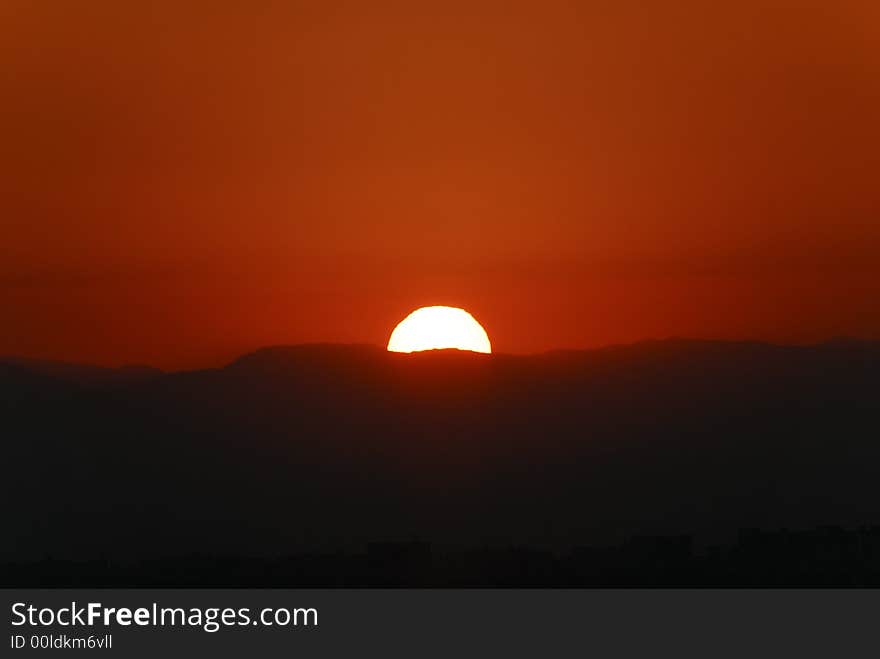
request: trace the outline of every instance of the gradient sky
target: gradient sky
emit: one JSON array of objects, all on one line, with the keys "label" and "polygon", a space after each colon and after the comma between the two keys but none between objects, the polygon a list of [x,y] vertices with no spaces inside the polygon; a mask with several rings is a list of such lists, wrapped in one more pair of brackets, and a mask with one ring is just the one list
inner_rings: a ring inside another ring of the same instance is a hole
[{"label": "gradient sky", "polygon": [[212,365],[260,345],[319,341],[384,343],[397,322],[416,306],[440,304],[466,307],[485,325],[497,352],[528,352],[675,336],[806,342],[842,335],[880,338],[880,5],[874,0],[599,1],[253,1],[1,0],[0,19],[0,353],[110,364],[145,362],[168,368]]}]

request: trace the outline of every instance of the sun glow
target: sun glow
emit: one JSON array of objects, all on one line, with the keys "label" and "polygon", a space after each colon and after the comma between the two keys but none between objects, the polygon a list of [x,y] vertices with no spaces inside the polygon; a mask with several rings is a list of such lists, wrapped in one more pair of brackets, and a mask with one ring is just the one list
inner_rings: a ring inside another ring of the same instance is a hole
[{"label": "sun glow", "polygon": [[444,306],[419,307],[397,325],[392,333],[387,347],[387,351],[407,353],[426,350],[451,348],[482,353],[491,353],[491,346],[487,333],[471,314],[462,309]]}]

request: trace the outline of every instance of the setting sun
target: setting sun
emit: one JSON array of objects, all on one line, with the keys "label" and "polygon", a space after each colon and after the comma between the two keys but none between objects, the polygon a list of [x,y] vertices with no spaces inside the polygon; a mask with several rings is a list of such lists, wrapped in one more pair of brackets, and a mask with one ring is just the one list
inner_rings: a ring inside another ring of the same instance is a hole
[{"label": "setting sun", "polygon": [[446,349],[450,348],[491,354],[491,346],[487,333],[471,314],[462,309],[444,306],[430,306],[415,310],[396,326],[390,337],[387,350],[393,352],[402,352],[407,353],[435,349]]}]

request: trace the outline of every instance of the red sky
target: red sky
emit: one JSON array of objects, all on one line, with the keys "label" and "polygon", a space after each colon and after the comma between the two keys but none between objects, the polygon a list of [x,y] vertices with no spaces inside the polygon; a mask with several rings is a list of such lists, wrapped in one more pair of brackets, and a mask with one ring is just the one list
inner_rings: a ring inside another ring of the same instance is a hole
[{"label": "red sky", "polygon": [[260,345],[314,341],[383,343],[396,322],[418,305],[443,304],[466,307],[484,324],[498,352],[526,352],[676,336],[810,342],[842,334],[880,339],[880,7],[875,0],[669,2],[510,1],[239,2],[3,0],[0,17],[0,353],[112,364],[145,362],[168,368],[213,365]]}]

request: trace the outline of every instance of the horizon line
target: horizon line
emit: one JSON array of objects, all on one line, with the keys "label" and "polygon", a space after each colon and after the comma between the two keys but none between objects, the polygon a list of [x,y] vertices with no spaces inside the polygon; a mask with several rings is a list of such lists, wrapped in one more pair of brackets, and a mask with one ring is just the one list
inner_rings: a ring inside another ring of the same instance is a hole
[{"label": "horizon line", "polygon": [[819,347],[837,344],[880,344],[880,339],[845,335],[809,342],[785,342],[757,339],[719,339],[679,336],[641,339],[635,341],[604,344],[590,347],[571,348],[563,347],[528,353],[505,352],[480,353],[456,348],[434,349],[404,353],[388,351],[386,346],[380,343],[316,341],[293,343],[266,344],[240,353],[232,359],[214,365],[164,369],[145,362],[125,362],[111,364],[72,359],[10,354],[0,354],[0,364],[39,364],[63,367],[83,367],[107,370],[148,369],[166,374],[191,372],[226,368],[247,357],[263,351],[285,349],[331,347],[367,348],[402,358],[423,353],[431,354],[446,353],[472,353],[483,359],[490,359],[494,357],[515,358],[524,358],[565,353],[583,353],[632,347],[650,344],[677,343],[706,344],[749,345],[783,348],[804,348]]}]

